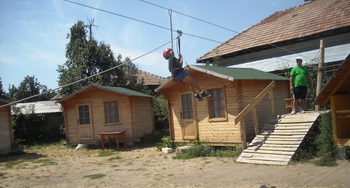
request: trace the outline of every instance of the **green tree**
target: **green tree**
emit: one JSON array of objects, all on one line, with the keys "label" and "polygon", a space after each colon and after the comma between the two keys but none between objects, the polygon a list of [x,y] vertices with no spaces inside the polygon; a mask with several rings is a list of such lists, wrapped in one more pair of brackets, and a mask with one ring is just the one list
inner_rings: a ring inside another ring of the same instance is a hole
[{"label": "green tree", "polygon": [[2,79],[0,76],[0,98],[5,99],[7,99],[6,93],[3,89]]},{"label": "green tree", "polygon": [[[46,92],[48,91],[47,86],[40,84],[40,83],[34,75],[32,76],[26,76],[22,82],[21,82],[17,88],[13,84],[9,89],[9,97],[12,101],[16,101],[42,93]],[[34,98],[28,99],[26,102],[40,101],[45,100],[49,100],[57,94],[53,91],[47,93]]]},{"label": "green tree", "polygon": [[127,57],[123,63],[121,55],[118,55],[116,60],[110,46],[102,42],[95,40],[92,33],[92,28],[95,27],[92,19],[89,24],[85,25],[83,21],[79,21],[72,26],[70,30],[70,34],[67,35],[69,42],[66,47],[66,57],[67,59],[64,65],[59,65],[57,70],[59,73],[59,85],[62,86],[66,85],[102,72],[116,66],[123,65],[107,72],[79,82],[69,86],[62,88],[61,93],[65,95],[70,94],[90,84],[96,84],[108,86],[116,86],[125,87],[140,91],[144,88],[142,84],[137,82],[136,74],[138,70],[134,64]]}]

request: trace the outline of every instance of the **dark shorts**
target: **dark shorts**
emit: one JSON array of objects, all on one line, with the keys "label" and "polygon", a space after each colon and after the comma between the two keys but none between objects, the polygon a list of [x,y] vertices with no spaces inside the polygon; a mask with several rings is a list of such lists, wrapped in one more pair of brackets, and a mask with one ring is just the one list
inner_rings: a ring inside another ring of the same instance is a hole
[{"label": "dark shorts", "polygon": [[294,99],[304,99],[305,101],[307,91],[307,87],[305,86],[297,86],[299,87],[295,87],[294,90]]},{"label": "dark shorts", "polygon": [[189,73],[184,70],[182,70],[174,77],[178,80],[181,81],[186,78],[189,74]]}]

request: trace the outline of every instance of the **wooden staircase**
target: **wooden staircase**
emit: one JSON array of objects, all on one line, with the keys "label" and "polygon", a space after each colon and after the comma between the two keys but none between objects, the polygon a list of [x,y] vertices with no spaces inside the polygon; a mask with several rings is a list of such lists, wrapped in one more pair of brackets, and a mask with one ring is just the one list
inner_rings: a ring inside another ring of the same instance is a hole
[{"label": "wooden staircase", "polygon": [[281,165],[287,165],[310,129],[313,125],[319,115],[319,112],[308,111],[303,114],[298,113],[294,115],[287,114],[273,120],[271,120],[267,125],[266,123],[259,134],[258,134],[241,154],[238,158],[237,162],[258,164]]}]

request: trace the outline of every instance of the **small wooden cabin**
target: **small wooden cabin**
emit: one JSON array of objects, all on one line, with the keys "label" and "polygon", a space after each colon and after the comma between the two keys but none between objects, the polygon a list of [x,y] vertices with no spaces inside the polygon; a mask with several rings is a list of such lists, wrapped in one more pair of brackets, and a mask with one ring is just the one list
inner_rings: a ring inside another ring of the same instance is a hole
[{"label": "small wooden cabin", "polygon": [[333,76],[324,87],[315,100],[315,104],[322,105],[331,104],[332,122],[332,126],[334,141],[336,145],[341,146],[350,146],[350,53],[340,66]]},{"label": "small wooden cabin", "polygon": [[[166,98],[168,102],[169,118],[169,122],[171,137],[175,142],[188,142],[198,138],[203,142],[213,145],[233,145],[241,143],[245,140],[249,141],[254,138],[255,134],[253,119],[251,113],[245,119],[245,131],[242,132],[240,123],[235,124],[235,117],[249,104],[273,81],[277,84],[273,89],[273,96],[271,96],[274,102],[272,103],[267,96],[262,101],[256,108],[256,114],[259,124],[263,125],[273,115],[286,113],[285,103],[284,99],[288,97],[289,93],[289,85],[288,78],[249,68],[230,68],[211,66],[187,66],[188,70],[191,76],[197,81],[201,88],[206,90],[211,96],[211,97],[202,101],[196,101],[192,92],[189,86],[183,82],[168,80],[155,90],[160,91]],[[271,109],[271,103],[274,107],[274,113]],[[247,139],[241,139],[244,135]]]},{"label": "small wooden cabin", "polygon": [[64,97],[59,101],[64,108],[64,112],[67,142],[71,145],[75,145],[81,143],[89,143],[98,144],[100,137],[98,134],[102,132],[127,131],[126,134],[127,142],[135,142],[145,135],[151,133],[154,129],[153,103],[152,96],[125,88],[119,87],[111,87],[94,85],[90,85],[68,96]]},{"label": "small wooden cabin", "polygon": [[[11,152],[13,150],[14,146],[14,140],[11,122],[11,108],[10,106],[0,107],[0,154],[5,153]],[[11,102],[3,99],[0,99],[0,106],[6,105],[7,104]]]}]

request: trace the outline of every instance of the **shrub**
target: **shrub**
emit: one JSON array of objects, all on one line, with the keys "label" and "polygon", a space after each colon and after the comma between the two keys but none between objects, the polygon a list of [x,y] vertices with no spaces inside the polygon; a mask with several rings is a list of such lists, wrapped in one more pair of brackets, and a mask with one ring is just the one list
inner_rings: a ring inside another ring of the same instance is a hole
[{"label": "shrub", "polygon": [[318,147],[318,149],[317,156],[321,158],[317,160],[316,159],[315,164],[323,166],[332,166],[336,164],[334,159],[335,147],[333,139],[332,128],[332,122],[331,113],[326,113],[321,115],[320,128],[320,133],[316,139],[316,143]]}]

